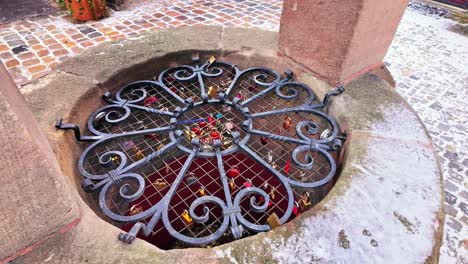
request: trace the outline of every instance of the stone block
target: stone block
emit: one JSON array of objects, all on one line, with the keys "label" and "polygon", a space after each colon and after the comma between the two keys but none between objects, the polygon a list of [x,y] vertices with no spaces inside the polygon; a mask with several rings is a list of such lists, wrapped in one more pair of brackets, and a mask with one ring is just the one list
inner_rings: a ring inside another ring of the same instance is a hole
[{"label": "stone block", "polygon": [[2,188],[0,195],[0,210],[3,214],[0,218],[0,260],[6,259],[18,253],[43,239],[78,218],[78,212],[72,196],[71,190],[62,174],[56,159],[46,139],[39,129],[35,120],[19,91],[12,81],[3,65],[0,65],[0,120],[0,129],[3,133],[0,137],[0,152],[3,156],[0,160],[0,170],[2,174],[0,181]]},{"label": "stone block", "polygon": [[281,18],[279,45],[280,51],[294,60],[304,65],[323,77],[330,83],[345,81],[362,72],[381,65],[384,57],[389,47],[408,2],[408,0],[388,0],[380,1],[366,0],[350,1],[330,0],[326,1],[316,0],[303,1],[293,0],[285,0],[283,4],[283,12]]}]

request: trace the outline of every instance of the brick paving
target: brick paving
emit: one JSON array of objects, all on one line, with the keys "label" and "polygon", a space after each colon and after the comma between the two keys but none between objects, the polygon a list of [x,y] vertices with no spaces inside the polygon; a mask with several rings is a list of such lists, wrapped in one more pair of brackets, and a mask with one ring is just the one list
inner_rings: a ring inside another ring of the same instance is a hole
[{"label": "brick paving", "polygon": [[78,54],[87,48],[98,45],[103,42],[134,37],[141,33],[171,27],[201,25],[222,25],[230,27],[258,27],[269,30],[278,30],[278,19],[281,13],[282,0],[258,1],[242,1],[238,0],[216,1],[194,1],[184,0],[170,1],[166,0],[149,3],[135,8],[129,11],[111,12],[111,16],[103,20],[79,24],[71,24],[63,11],[51,15],[23,20],[18,22],[0,26],[0,59],[7,67],[10,73],[18,85],[23,85],[48,73],[56,67],[58,63]]},{"label": "brick paving", "polygon": [[[444,227],[444,243],[441,250],[440,263],[468,263],[468,155],[468,109],[466,101],[468,93],[468,38],[449,29],[456,23],[446,19],[424,15],[415,10],[407,10],[385,60],[397,83],[397,90],[419,114],[432,137],[441,162],[445,186],[445,201],[447,217]],[[169,27],[201,25],[221,25],[229,27],[257,27],[268,30],[278,31],[282,0],[255,1],[251,0],[198,1],[192,0],[167,0],[154,2],[125,11],[111,12],[111,16],[103,20],[79,24],[71,24],[63,12],[59,12],[38,18],[34,18],[0,26],[0,60],[5,64],[16,83],[20,86],[51,72],[57,64],[90,48],[104,42],[126,38],[135,38],[138,34]]]}]

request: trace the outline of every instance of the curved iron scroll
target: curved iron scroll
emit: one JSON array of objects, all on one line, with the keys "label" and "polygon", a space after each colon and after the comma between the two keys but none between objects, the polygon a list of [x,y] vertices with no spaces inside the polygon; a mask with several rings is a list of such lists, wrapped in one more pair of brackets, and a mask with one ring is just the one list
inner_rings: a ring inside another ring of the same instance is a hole
[{"label": "curved iron scroll", "polygon": [[[153,232],[156,225],[161,221],[171,236],[190,245],[207,245],[217,240],[228,231],[234,239],[242,238],[244,231],[260,232],[270,230],[270,225],[250,222],[243,214],[242,200],[249,199],[250,210],[260,214],[266,212],[271,196],[260,186],[246,186],[233,196],[223,158],[237,152],[244,153],[272,174],[284,189],[287,205],[278,222],[282,225],[289,220],[293,211],[295,199],[292,188],[316,188],[328,183],[336,173],[336,163],[329,152],[339,150],[342,143],[337,122],[321,110],[330,102],[330,97],[345,91],[341,87],[327,94],[323,103],[319,101],[315,93],[307,85],[293,81],[292,71],[286,72],[284,79],[274,70],[260,67],[239,70],[237,66],[212,60],[202,63],[196,58],[193,64],[170,68],[164,71],[154,80],[145,80],[132,83],[118,90],[113,99],[108,92],[102,97],[107,104],[91,114],[86,126],[93,136],[81,136],[78,126],[57,122],[56,128],[73,129],[78,140],[92,142],[82,153],[78,162],[78,170],[84,178],[82,188],[88,192],[99,191],[99,204],[103,213],[111,219],[123,223],[135,223],[130,231],[119,235],[119,239],[129,243],[141,232],[147,236]],[[189,173],[189,168],[196,158],[215,159],[224,196],[204,195],[193,201],[187,212],[194,223],[206,223],[210,217],[210,205],[222,210],[220,225],[208,235],[198,237],[188,236],[177,231],[172,225],[169,207],[179,188]],[[162,199],[145,209],[128,214],[119,214],[110,208],[108,199],[111,191],[129,204],[141,197],[147,184],[140,170],[166,154],[175,151],[185,153],[187,157]],[[241,129],[230,134],[231,145],[225,148],[219,138],[204,144],[198,137],[187,137],[184,126],[193,121],[184,119],[186,113],[207,105],[214,105],[239,112],[244,121],[234,125]],[[303,181],[284,173],[252,146],[253,139],[270,140],[296,145],[291,153],[292,167],[305,171],[313,169],[316,163],[315,157],[319,156],[328,163],[328,170],[320,180]],[[137,159],[118,149],[109,147],[110,142],[119,142],[132,137],[156,137],[160,134],[167,134],[167,140]],[[153,128],[146,126],[117,129],[114,133],[112,129],[137,113],[151,116]],[[258,123],[265,119],[276,120],[283,123],[287,133],[277,133],[263,129]],[[170,102],[170,107],[153,107],[152,103],[160,100],[151,94],[155,91]],[[89,169],[88,161],[93,155],[103,169],[98,172]],[[175,82],[188,83],[182,95],[171,86]],[[215,93],[207,83],[222,77]],[[295,123],[289,118],[292,114],[305,118]],[[268,103],[256,103],[262,98],[277,98]],[[319,120],[329,128],[320,130]]]}]

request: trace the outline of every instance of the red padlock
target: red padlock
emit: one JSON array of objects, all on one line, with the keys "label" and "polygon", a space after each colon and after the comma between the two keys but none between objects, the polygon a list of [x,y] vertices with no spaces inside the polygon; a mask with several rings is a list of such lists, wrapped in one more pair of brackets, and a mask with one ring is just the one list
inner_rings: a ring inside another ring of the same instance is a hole
[{"label": "red padlock", "polygon": [[143,104],[145,107],[150,106],[156,102],[157,102],[158,99],[154,96],[149,96],[151,97],[146,98],[143,103]]},{"label": "red padlock", "polygon": [[240,170],[237,168],[233,168],[227,171],[227,176],[233,178],[238,177],[240,174]]},{"label": "red padlock", "polygon": [[262,145],[266,145],[268,142],[267,138],[264,136],[263,137],[262,135],[261,140]]},{"label": "red padlock", "polygon": [[177,92],[177,88],[173,86],[169,89],[173,92],[176,93]]},{"label": "red padlock", "polygon": [[199,127],[202,128],[206,126],[208,124],[204,121],[200,121],[202,122],[199,122]]},{"label": "red padlock", "polygon": [[201,131],[200,132],[200,127],[194,126],[196,127],[193,127],[191,128],[192,132],[193,132],[198,135],[199,135]]},{"label": "red padlock", "polygon": [[212,116],[208,116],[207,121],[212,125],[214,125],[214,120]]},{"label": "red padlock", "polygon": [[286,163],[284,170],[287,175],[289,173],[291,161],[289,159]]},{"label": "red padlock", "polygon": [[213,130],[210,134],[211,138],[215,140],[220,138],[220,134],[218,132],[214,131]]},{"label": "red padlock", "polygon": [[299,215],[299,211],[297,207],[295,206],[293,206],[292,212],[294,216],[298,216]]}]

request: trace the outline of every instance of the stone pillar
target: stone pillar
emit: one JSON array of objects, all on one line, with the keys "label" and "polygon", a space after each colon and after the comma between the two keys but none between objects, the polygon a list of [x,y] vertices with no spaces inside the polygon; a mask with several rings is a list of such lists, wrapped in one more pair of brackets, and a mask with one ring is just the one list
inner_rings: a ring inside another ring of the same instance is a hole
[{"label": "stone pillar", "polygon": [[0,63],[0,184],[1,188],[0,195],[0,263],[9,261],[20,255],[27,253],[56,233],[61,231],[72,223],[76,223],[79,216],[79,212],[70,188],[46,139],[39,129],[37,124],[18,89],[2,64]]},{"label": "stone pillar", "polygon": [[351,1],[335,0],[284,0],[281,20],[279,42],[280,51],[285,55],[302,64],[319,75],[332,85],[338,82],[346,82],[351,80],[375,67],[382,65],[384,57],[391,43],[402,16],[409,0],[355,0]]}]

